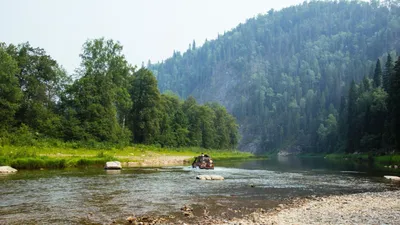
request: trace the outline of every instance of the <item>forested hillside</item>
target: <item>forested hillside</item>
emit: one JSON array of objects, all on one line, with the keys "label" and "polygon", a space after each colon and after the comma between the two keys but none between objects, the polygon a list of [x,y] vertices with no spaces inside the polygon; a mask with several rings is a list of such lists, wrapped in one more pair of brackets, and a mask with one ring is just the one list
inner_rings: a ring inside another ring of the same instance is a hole
[{"label": "forested hillside", "polygon": [[144,68],[138,70],[127,62],[122,52],[122,46],[113,40],[97,39],[88,41],[83,45],[82,60],[80,68],[78,68],[74,79],[53,59],[42,48],[34,48],[28,43],[17,45],[0,43],[0,146],[7,145],[33,145],[41,141],[52,143],[57,143],[65,141],[92,146],[98,143],[108,143],[110,147],[123,146],[133,143],[138,143],[159,145],[163,147],[179,147],[192,146],[219,149],[234,149],[238,142],[238,126],[235,119],[220,105],[215,103],[203,105],[199,105],[194,98],[188,98],[184,101],[170,93],[160,94],[157,85],[157,81],[152,72]]},{"label": "forested hillside", "polygon": [[[383,5],[376,1],[371,3],[355,1],[312,1],[278,11],[271,10],[264,14],[251,19],[211,41],[207,41],[199,48],[194,41],[185,53],[175,52],[172,57],[160,63],[147,65],[157,77],[161,91],[171,90],[184,98],[192,95],[201,102],[216,101],[226,106],[239,121],[242,138],[240,148],[246,151],[269,151],[284,149],[291,151],[320,152],[346,151],[350,152],[378,150],[384,148],[387,152],[394,147],[394,138],[383,139],[383,128],[375,129],[378,124],[389,123],[383,115],[387,113],[387,90],[377,84],[373,86],[371,80],[376,72],[376,62],[379,57],[382,66],[387,64],[387,57],[389,52],[393,61],[397,60],[396,51],[400,51],[400,4],[387,1]],[[347,95],[353,79],[360,84],[357,88],[353,85],[352,91],[357,92],[357,96]],[[368,128],[354,127],[364,120],[376,120],[369,124]],[[353,105],[356,101],[358,106],[356,114]],[[353,139],[358,144],[351,144]],[[348,128],[347,123],[353,124]],[[377,109],[378,105],[383,108]]]}]

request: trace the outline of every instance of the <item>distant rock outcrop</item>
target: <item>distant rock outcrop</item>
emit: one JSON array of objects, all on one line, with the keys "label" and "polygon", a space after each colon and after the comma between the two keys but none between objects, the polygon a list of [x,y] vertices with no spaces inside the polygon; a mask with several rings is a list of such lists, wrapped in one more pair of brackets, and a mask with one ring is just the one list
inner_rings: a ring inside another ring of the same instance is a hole
[{"label": "distant rock outcrop", "polygon": [[113,161],[109,162],[106,162],[106,164],[104,168],[104,169],[109,170],[118,170],[122,169],[121,163],[117,161]]},{"label": "distant rock outcrop", "polygon": [[13,173],[17,172],[17,170],[9,166],[0,166],[0,174],[9,173]]}]

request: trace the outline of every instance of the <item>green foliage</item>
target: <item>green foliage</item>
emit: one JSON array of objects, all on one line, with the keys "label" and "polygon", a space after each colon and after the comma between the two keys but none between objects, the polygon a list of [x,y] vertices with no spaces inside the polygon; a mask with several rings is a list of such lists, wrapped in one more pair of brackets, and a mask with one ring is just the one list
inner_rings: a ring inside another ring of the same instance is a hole
[{"label": "green foliage", "polygon": [[[213,109],[206,105],[198,105],[194,99],[193,109],[186,111],[179,97],[170,93],[161,96],[157,86],[157,81],[151,71],[143,68],[137,71],[125,60],[120,43],[102,38],[87,41],[83,46],[81,67],[77,71],[78,78],[73,81],[59,65],[43,49],[31,47],[28,42],[17,46],[0,44],[0,146],[27,146],[48,148],[49,147],[101,149],[123,148],[131,143],[138,143],[169,147],[181,147],[194,146],[210,148],[234,149],[238,143],[237,125],[234,119],[220,106],[215,106],[220,112],[217,117]],[[20,168],[63,167],[67,164],[76,165],[87,165],[99,163],[110,157],[101,154],[95,159],[78,159],[66,162],[58,162],[43,158],[37,158],[27,155],[11,162]],[[219,141],[218,135],[224,136],[225,140]],[[217,126],[220,132],[216,133]],[[2,161],[6,160],[3,156]]]},{"label": "green foliage", "polygon": [[111,40],[97,39],[88,41],[84,44],[83,51],[81,55],[82,60],[80,72],[80,79],[76,80],[67,90],[67,96],[65,100],[65,106],[67,110],[66,120],[66,129],[67,139],[90,140],[120,143],[129,142],[130,133],[125,127],[125,121],[128,111],[132,104],[127,93],[129,80],[131,79],[131,69],[122,53],[122,45]]},{"label": "green foliage", "polygon": [[7,46],[6,50],[11,57],[17,62],[19,68],[13,75],[18,80],[19,87],[22,92],[22,98],[17,112],[15,118],[19,123],[23,123],[30,127],[41,135],[49,137],[60,137],[61,122],[61,116],[56,112],[57,108],[57,101],[69,80],[64,70],[60,68],[56,61],[46,54],[45,50],[38,48],[33,48],[28,42],[17,46],[11,45]]},{"label": "green foliage", "polygon": [[151,144],[155,143],[158,137],[160,128],[160,119],[161,115],[160,110],[160,95],[159,91],[157,87],[157,80],[150,71],[144,68],[142,68],[133,75],[132,83],[130,93],[133,107],[131,111],[129,123],[134,136],[134,142],[139,143]]},{"label": "green foliage", "polygon": [[18,79],[14,76],[18,71],[18,67],[16,62],[0,45],[0,109],[0,129],[6,129],[10,127],[14,122],[14,116],[20,104],[20,100],[22,96],[22,94],[18,84]]},{"label": "green foliage", "polygon": [[17,146],[32,146],[36,144],[36,136],[29,127],[24,124],[20,124],[22,125],[11,135],[11,144]]}]

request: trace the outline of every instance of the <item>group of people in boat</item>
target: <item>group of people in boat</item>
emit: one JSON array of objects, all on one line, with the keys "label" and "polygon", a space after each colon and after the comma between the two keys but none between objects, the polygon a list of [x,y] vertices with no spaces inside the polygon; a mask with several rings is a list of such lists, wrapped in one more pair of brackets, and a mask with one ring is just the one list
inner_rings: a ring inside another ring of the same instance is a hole
[{"label": "group of people in boat", "polygon": [[193,169],[194,168],[205,169],[214,169],[214,166],[213,161],[209,155],[202,153],[201,154],[201,155],[196,157],[192,164]]}]

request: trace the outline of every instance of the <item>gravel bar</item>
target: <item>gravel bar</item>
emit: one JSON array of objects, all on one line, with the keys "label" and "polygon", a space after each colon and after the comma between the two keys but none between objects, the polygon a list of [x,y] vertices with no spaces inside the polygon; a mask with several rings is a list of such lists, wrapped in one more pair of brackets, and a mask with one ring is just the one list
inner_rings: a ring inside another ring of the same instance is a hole
[{"label": "gravel bar", "polygon": [[221,221],[215,224],[227,224],[231,225],[236,224],[254,224],[279,225],[294,224],[298,225],[321,224],[400,224],[400,191],[388,191],[384,192],[370,192],[338,196],[316,197],[309,199],[299,199],[288,205],[281,204],[272,211],[265,211],[261,209],[241,219],[234,218],[228,221]]}]

